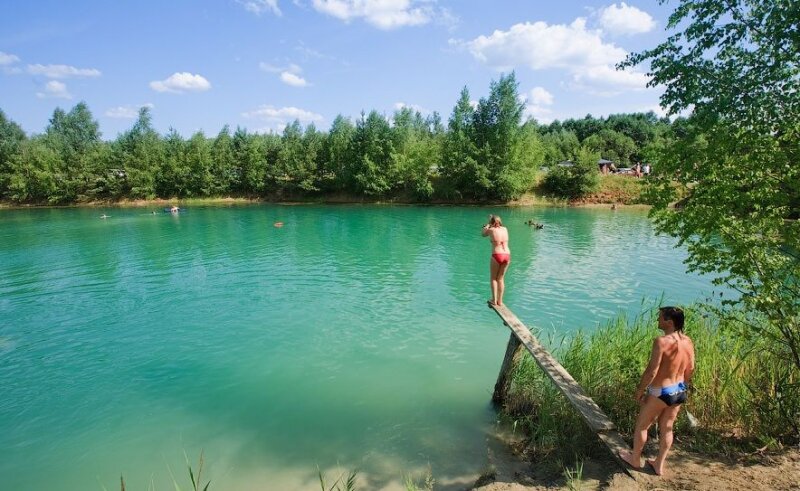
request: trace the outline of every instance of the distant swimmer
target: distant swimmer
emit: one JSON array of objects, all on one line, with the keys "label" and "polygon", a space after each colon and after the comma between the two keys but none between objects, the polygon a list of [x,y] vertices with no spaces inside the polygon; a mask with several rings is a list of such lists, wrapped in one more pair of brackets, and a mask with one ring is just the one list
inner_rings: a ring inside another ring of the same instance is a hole
[{"label": "distant swimmer", "polygon": [[284,226],[284,222],[279,221],[274,223],[274,227],[279,228],[283,227]]},{"label": "distant swimmer", "polygon": [[181,209],[177,206],[172,206],[170,209],[170,213],[178,213],[180,210]]},{"label": "distant swimmer", "polygon": [[99,218],[104,219],[110,218],[110,216],[104,214]]},{"label": "distant swimmer", "polygon": [[536,229],[542,229],[544,225],[540,223],[534,222],[533,220],[529,220],[525,222],[527,226],[528,225],[533,227]]}]

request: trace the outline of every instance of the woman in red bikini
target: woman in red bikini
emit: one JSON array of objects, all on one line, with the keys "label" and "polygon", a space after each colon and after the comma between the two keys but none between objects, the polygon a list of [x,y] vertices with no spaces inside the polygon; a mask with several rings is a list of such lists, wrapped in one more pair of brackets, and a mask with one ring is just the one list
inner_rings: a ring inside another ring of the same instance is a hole
[{"label": "woman in red bikini", "polygon": [[508,246],[508,232],[507,228],[503,226],[500,217],[496,215],[489,215],[489,222],[483,228],[482,235],[490,238],[492,245],[492,254],[490,260],[490,278],[492,298],[488,303],[499,306],[503,305],[504,281],[504,276],[510,263],[510,250]]}]

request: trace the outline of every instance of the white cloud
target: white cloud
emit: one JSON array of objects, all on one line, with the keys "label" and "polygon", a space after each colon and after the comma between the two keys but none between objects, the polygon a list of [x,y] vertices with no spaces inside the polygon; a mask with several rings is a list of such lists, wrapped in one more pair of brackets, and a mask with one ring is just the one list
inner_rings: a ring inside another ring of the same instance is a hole
[{"label": "white cloud", "polygon": [[67,65],[59,64],[41,65],[43,64],[34,64],[26,66],[28,73],[36,75],[43,75],[49,78],[62,79],[72,77],[97,77],[101,75],[100,71],[94,68],[82,69]]},{"label": "white cloud", "polygon": [[17,56],[16,55],[10,54],[0,51],[0,65],[8,65],[13,64],[21,60]]},{"label": "white cloud", "polygon": [[198,74],[192,74],[188,72],[176,72],[165,80],[159,81],[153,81],[149,84],[152,89],[159,92],[181,93],[185,91],[196,92],[208,91],[212,87],[208,80]]},{"label": "white cloud", "polygon": [[655,20],[647,13],[635,7],[627,5],[625,2],[621,2],[618,7],[616,3],[600,10],[599,15],[599,21],[603,28],[610,34],[615,34],[628,35],[645,33],[654,29],[656,25]]},{"label": "white cloud", "polygon": [[290,107],[276,108],[270,105],[262,105],[254,110],[242,113],[242,117],[261,120],[277,125],[283,124],[283,125],[296,119],[303,123],[320,122],[324,120],[322,115],[294,107]]},{"label": "white cloud", "polygon": [[644,89],[648,79],[645,74],[632,70],[617,72],[613,66],[627,57],[626,51],[612,43],[604,42],[601,31],[590,30],[586,28],[586,19],[578,18],[569,25],[558,24],[550,25],[545,22],[525,23],[516,24],[506,31],[496,30],[489,36],[482,35],[470,41],[450,40],[451,44],[467,49],[477,60],[498,70],[505,71],[521,66],[527,66],[533,70],[556,69],[566,70],[580,88],[587,84],[600,84],[607,88],[624,89]]},{"label": "white cloud", "polygon": [[305,87],[310,85],[305,79],[293,73],[285,71],[280,74],[281,81],[288,85],[296,87]]},{"label": "white cloud", "polygon": [[55,98],[72,99],[73,95],[69,93],[65,84],[61,82],[53,80],[46,83],[44,87],[44,91],[36,94],[38,98]]},{"label": "white cloud", "polygon": [[302,67],[292,63],[286,67],[278,66],[263,62],[260,62],[259,66],[261,70],[270,73],[280,73],[279,77],[282,82],[288,85],[296,87],[304,87],[312,85],[305,79],[299,75],[302,73]]},{"label": "white cloud", "polygon": [[554,98],[552,94],[543,87],[534,87],[530,92],[528,97],[528,101],[533,104],[542,105],[552,105]]},{"label": "white cloud", "polygon": [[547,124],[553,120],[553,111],[547,106],[551,106],[554,101],[554,96],[543,87],[535,87],[529,91],[527,95],[520,95],[520,100],[525,106],[522,114],[527,118],[531,117],[542,123]]},{"label": "white cloud", "polygon": [[428,1],[396,0],[313,0],[313,7],[319,12],[327,14],[347,22],[353,19],[362,18],[371,25],[380,29],[388,30],[406,26],[413,26],[425,24],[432,20],[435,13]]},{"label": "white cloud", "polygon": [[404,108],[408,108],[413,111],[418,112],[422,114],[427,114],[431,112],[431,111],[421,106],[414,104],[408,104],[404,102],[396,102],[393,106],[395,110],[400,110]]},{"label": "white cloud", "polygon": [[302,72],[302,68],[295,64],[290,64],[286,67],[284,67],[268,64],[270,63],[260,62],[259,66],[261,70],[270,73],[276,73],[287,72],[295,74],[298,74]]},{"label": "white cloud", "polygon": [[277,0],[236,0],[239,4],[243,5],[246,10],[260,16],[263,12],[270,11],[276,15],[281,17],[282,13],[279,8]]},{"label": "white cloud", "polygon": [[126,106],[119,106],[109,109],[105,112],[105,116],[112,118],[129,119],[134,119],[138,117],[138,113],[141,107],[148,107],[152,109],[155,106],[151,103],[147,103],[139,106],[124,105]]}]

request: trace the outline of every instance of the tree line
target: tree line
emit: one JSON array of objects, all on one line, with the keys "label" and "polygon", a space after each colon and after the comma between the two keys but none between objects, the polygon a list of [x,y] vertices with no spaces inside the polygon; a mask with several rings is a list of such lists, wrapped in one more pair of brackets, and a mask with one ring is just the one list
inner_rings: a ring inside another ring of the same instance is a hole
[{"label": "tree line", "polygon": [[589,116],[541,125],[532,119],[523,120],[524,103],[520,100],[515,76],[512,72],[491,83],[489,95],[474,104],[465,86],[446,124],[437,112],[426,117],[407,107],[397,110],[390,118],[375,110],[362,114],[355,122],[339,114],[325,133],[312,124],[303,127],[297,119],[280,133],[252,133],[241,127],[232,132],[227,125],[213,138],[199,131],[187,139],[173,129],[161,136],[153,127],[150,108],[142,107],[133,126],[112,141],[102,141],[99,125],[83,101],[68,111],[56,108],[44,133],[29,136],[0,110],[0,199],[17,203],[60,204],[105,200],[235,196],[286,199],[340,194],[377,199],[401,197],[422,202],[433,200],[503,201],[517,198],[534,187],[541,168],[565,160],[589,162],[602,156],[623,166],[652,158],[672,132],[672,123],[651,113],[619,114],[600,119]]}]

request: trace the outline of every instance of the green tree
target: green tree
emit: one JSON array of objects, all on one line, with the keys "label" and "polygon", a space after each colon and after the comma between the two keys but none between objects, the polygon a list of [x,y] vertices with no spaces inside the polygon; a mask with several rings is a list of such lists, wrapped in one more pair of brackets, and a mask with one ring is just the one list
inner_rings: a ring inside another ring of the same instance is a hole
[{"label": "green tree", "polygon": [[228,194],[237,187],[236,179],[238,178],[234,157],[233,144],[229,126],[225,125],[213,142],[212,147],[212,154],[211,173],[213,179],[210,188],[210,194],[213,196],[224,196]]},{"label": "green tree", "polygon": [[573,163],[566,165],[551,165],[543,180],[543,188],[557,196],[569,199],[578,199],[595,191],[599,183],[599,172],[597,163],[599,154],[586,147],[582,147],[578,150]]},{"label": "green tree", "polygon": [[619,132],[606,128],[598,132],[589,136],[583,141],[583,145],[597,153],[603,158],[611,160],[625,166],[631,166],[631,158],[637,150],[636,144],[633,139]]},{"label": "green tree", "polygon": [[431,171],[439,166],[439,157],[434,136],[431,132],[429,124],[419,112],[407,107],[396,110],[393,119],[393,150],[392,155],[393,167],[396,171],[399,179],[403,184],[407,192],[419,199],[425,200],[431,197],[433,193],[433,187],[431,179]]},{"label": "green tree", "polygon": [[355,127],[350,120],[338,114],[332,124],[323,151],[323,167],[321,180],[325,189],[339,191],[347,189],[355,189],[353,166],[354,161],[353,146],[353,140],[355,132]]},{"label": "green tree", "polygon": [[8,194],[11,199],[18,202],[25,202],[57,204],[61,202],[61,189],[59,179],[63,163],[59,154],[48,142],[46,136],[39,136],[23,142],[20,146],[19,151],[11,157],[11,166],[13,170],[9,177]]},{"label": "green tree", "polygon": [[100,134],[98,122],[93,119],[92,115],[85,102],[80,102],[67,113],[59,108],[55,110],[45,133],[44,143],[54,150],[58,158],[51,171],[55,173],[58,185],[48,200],[53,203],[61,203],[72,202],[87,199],[86,192],[94,180],[94,176],[98,171],[97,148],[100,144]]},{"label": "green tree", "polygon": [[246,130],[238,127],[233,137],[233,145],[234,157],[237,164],[238,186],[234,191],[249,196],[259,195],[264,192],[266,177],[266,167],[265,144],[264,139],[254,134],[248,134]]},{"label": "green tree", "polygon": [[[800,231],[800,109],[800,9],[797,2],[785,0],[679,0],[667,27],[681,30],[657,47],[628,57],[623,68],[649,62],[653,78],[650,84],[666,87],[660,103],[673,114],[693,107],[693,114],[667,144],[655,167],[653,216],[659,231],[675,236],[688,247],[690,269],[715,274],[718,283],[724,283],[742,294],[725,305],[743,307],[750,315],[741,333],[757,341],[765,338],[772,341],[767,345],[792,362],[779,386],[769,388],[779,394],[776,403],[800,399]],[[676,179],[688,192],[679,212],[668,207]],[[796,432],[800,429],[800,410],[787,412]]]},{"label": "green tree", "polygon": [[305,192],[310,193],[319,191],[323,177],[325,134],[317,130],[315,125],[312,123],[306,127],[302,140],[302,161],[303,177],[299,181],[298,187]]},{"label": "green tree", "polygon": [[163,198],[182,198],[190,196],[190,170],[187,159],[187,153],[186,142],[180,134],[174,129],[170,129],[164,140],[164,158],[158,169],[155,185],[156,195]]},{"label": "green tree", "polygon": [[4,112],[0,109],[0,198],[8,198],[8,188],[11,177],[14,171],[11,160],[21,152],[21,145],[26,139],[26,135],[20,126],[6,116]]},{"label": "green tree", "polygon": [[544,149],[544,160],[545,164],[552,165],[562,161],[573,161],[576,157],[580,148],[580,143],[575,132],[560,129],[559,130],[545,133],[542,137],[542,142]]},{"label": "green tree", "polygon": [[473,126],[474,112],[468,88],[464,87],[450,117],[448,124],[448,131],[444,139],[443,150],[439,172],[443,181],[443,194],[447,197],[469,197],[486,195],[491,185],[489,177],[489,170],[485,163],[479,163],[477,159],[477,148],[473,140]]},{"label": "green tree", "polygon": [[491,184],[486,195],[480,197],[505,200],[516,198],[532,187],[535,179],[537,160],[542,164],[543,154],[534,160],[519,149],[528,143],[522,138],[534,138],[523,133],[521,126],[523,106],[519,99],[518,86],[514,72],[491,83],[489,96],[480,100],[473,116],[474,141],[478,151],[478,160],[485,162],[489,170],[489,180]]},{"label": "green tree", "polygon": [[397,181],[397,173],[394,167],[392,158],[393,146],[392,129],[384,116],[373,110],[365,118],[362,112],[362,117],[357,123],[353,140],[354,154],[353,179],[354,191],[370,196],[383,196],[392,190]]},{"label": "green tree", "polygon": [[212,195],[215,181],[212,171],[213,163],[212,147],[211,143],[202,131],[197,131],[189,139],[186,143],[186,163],[189,173],[188,192],[189,196],[203,197]]},{"label": "green tree", "polygon": [[163,146],[160,137],[152,127],[152,119],[149,107],[142,107],[139,112],[138,118],[131,129],[121,134],[112,145],[111,167],[107,168],[112,196],[117,198],[126,197],[137,199],[143,198],[148,199],[156,197],[155,180],[159,167],[163,159]]}]

